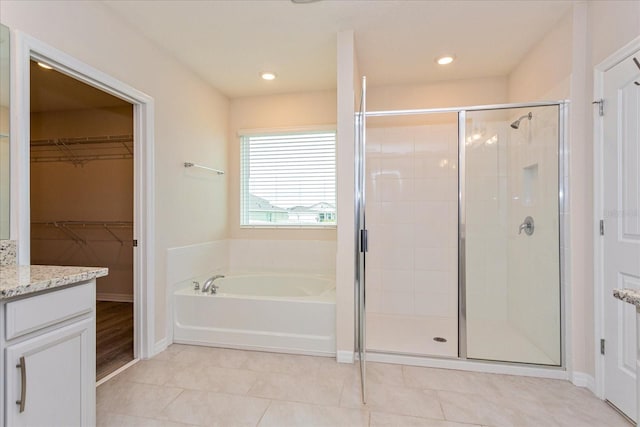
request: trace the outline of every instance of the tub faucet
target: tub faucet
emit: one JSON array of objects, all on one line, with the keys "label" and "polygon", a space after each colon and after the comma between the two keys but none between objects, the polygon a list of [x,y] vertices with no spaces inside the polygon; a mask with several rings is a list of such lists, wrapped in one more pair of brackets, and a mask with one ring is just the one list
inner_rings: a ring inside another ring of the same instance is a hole
[{"label": "tub faucet", "polygon": [[220,278],[224,278],[224,275],[215,275],[206,280],[202,288],[202,293],[206,293],[210,291],[211,293],[215,294],[218,288],[219,287],[214,284],[214,281]]}]

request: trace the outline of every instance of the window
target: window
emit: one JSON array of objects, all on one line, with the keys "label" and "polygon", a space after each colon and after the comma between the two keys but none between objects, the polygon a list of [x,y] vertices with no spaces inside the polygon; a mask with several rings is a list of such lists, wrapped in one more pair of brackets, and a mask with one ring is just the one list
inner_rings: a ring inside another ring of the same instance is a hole
[{"label": "window", "polygon": [[290,227],[334,227],[336,223],[336,132],[332,131],[242,136],[241,144],[241,226]]}]

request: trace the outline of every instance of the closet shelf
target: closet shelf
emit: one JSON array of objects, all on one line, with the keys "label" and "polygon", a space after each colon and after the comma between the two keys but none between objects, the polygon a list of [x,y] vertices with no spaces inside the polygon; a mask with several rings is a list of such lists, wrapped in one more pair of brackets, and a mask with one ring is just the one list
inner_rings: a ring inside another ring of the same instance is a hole
[{"label": "closet shelf", "polygon": [[64,138],[33,140],[31,142],[31,162],[69,162],[76,166],[82,166],[89,161],[96,160],[106,160],[129,159],[133,158],[133,135],[116,135],[112,136]]},{"label": "closet shelf", "polygon": [[133,221],[31,221],[32,226],[39,226],[52,227],[59,230],[76,243],[87,244],[88,239],[84,238],[79,232],[82,230],[99,230],[101,229],[107,232],[110,237],[123,245],[125,241],[113,231],[117,229],[133,229]]}]

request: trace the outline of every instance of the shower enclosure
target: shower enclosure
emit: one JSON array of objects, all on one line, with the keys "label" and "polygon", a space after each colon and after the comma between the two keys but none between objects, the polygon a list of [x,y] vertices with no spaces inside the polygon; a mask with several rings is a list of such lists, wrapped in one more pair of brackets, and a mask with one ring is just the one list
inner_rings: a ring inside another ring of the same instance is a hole
[{"label": "shower enclosure", "polygon": [[438,357],[555,366],[563,366],[562,348],[560,259],[561,213],[563,175],[560,155],[563,142],[564,102],[554,102],[437,109],[390,111],[364,111],[367,90],[363,90],[363,109],[357,116],[357,188],[356,201],[358,240],[356,294],[356,346],[365,370],[366,352],[398,355]]}]

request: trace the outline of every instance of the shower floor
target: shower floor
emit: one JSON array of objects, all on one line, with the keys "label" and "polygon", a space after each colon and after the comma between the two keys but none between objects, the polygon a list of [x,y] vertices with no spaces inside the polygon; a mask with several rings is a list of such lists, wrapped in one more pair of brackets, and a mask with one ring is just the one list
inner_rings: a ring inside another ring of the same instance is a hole
[{"label": "shower floor", "polygon": [[[379,314],[375,313],[367,313],[367,325],[366,334],[368,350],[384,352],[447,357],[458,357],[458,344],[457,319],[442,317],[417,317]],[[445,338],[447,342],[437,342],[433,340],[434,336]]]},{"label": "shower floor", "polygon": [[467,351],[469,359],[475,359],[509,361],[547,365],[558,365],[558,363],[553,361],[549,356],[506,321],[479,320],[475,320],[467,324],[468,340],[468,344]]},{"label": "shower floor", "polygon": [[[456,318],[434,317],[416,317],[367,313],[367,350],[389,353],[458,358],[458,324]],[[468,325],[468,359],[516,362],[547,365],[558,365],[550,357],[505,321],[475,321]],[[447,342],[438,342],[433,340],[434,336],[445,338]]]}]

